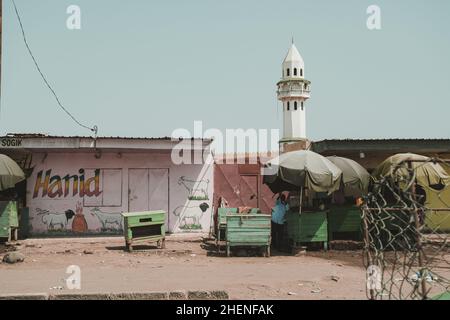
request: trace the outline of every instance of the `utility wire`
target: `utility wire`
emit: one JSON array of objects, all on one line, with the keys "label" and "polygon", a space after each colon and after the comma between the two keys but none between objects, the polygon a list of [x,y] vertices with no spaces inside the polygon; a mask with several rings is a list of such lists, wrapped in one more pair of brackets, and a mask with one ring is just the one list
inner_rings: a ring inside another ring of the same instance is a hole
[{"label": "utility wire", "polygon": [[64,107],[55,91],[54,90],[47,80],[45,76],[41,70],[32,52],[27,40],[22,22],[15,1],[11,0],[13,4],[16,15],[21,29],[22,35],[23,40],[28,51],[32,59],[37,70],[42,78],[44,82],[51,92],[60,108],[79,126],[92,131],[96,136],[98,132],[98,128],[95,124],[92,128],[82,123],[78,120]]}]

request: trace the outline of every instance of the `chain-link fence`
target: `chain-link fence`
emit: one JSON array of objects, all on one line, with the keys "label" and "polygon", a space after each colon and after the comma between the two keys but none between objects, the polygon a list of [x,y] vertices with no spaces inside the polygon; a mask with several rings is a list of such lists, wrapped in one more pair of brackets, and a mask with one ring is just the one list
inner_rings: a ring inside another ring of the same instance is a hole
[{"label": "chain-link fence", "polygon": [[[427,174],[435,174],[437,166],[447,177],[450,173],[450,162],[445,160],[437,159],[403,161],[393,166],[387,174],[375,179],[374,183],[362,206],[362,216],[364,240],[364,262],[367,272],[367,296],[371,299],[438,299],[450,291],[450,255],[449,251],[450,243],[450,187],[444,178],[438,183],[427,178]],[[422,175],[419,180],[418,171]]]}]

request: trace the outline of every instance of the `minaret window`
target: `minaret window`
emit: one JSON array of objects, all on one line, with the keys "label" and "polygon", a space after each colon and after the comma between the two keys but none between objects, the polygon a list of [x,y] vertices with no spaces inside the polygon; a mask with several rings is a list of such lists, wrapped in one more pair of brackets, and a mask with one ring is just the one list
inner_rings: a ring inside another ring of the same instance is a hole
[{"label": "minaret window", "polygon": [[287,76],[290,76],[290,70],[291,69],[287,68]]},{"label": "minaret window", "polygon": [[296,111],[298,107],[296,100],[294,103],[294,110]]},{"label": "minaret window", "polygon": [[304,104],[305,103],[301,102],[301,109],[303,112],[304,108]]},{"label": "minaret window", "polygon": [[294,76],[297,76],[297,68],[294,68]]},{"label": "minaret window", "polygon": [[290,103],[288,100],[287,105],[287,111],[291,110],[290,109]]},{"label": "minaret window", "polygon": [[300,76],[303,76],[303,69],[300,69]]}]

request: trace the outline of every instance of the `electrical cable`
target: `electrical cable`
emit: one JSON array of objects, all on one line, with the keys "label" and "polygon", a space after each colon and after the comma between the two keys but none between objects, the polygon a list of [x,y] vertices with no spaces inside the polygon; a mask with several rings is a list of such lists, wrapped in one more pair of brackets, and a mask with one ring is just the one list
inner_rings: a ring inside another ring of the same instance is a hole
[{"label": "electrical cable", "polygon": [[60,108],[77,124],[82,127],[91,131],[94,132],[95,136],[96,136],[98,132],[98,128],[95,124],[92,128],[82,123],[78,120],[64,107],[55,91],[49,83],[46,78],[38,64],[36,60],[28,43],[20,16],[18,9],[14,0],[11,0],[13,4],[14,8],[20,27],[22,33],[22,37],[26,47],[33,61],[36,68],[44,82],[51,92]]}]

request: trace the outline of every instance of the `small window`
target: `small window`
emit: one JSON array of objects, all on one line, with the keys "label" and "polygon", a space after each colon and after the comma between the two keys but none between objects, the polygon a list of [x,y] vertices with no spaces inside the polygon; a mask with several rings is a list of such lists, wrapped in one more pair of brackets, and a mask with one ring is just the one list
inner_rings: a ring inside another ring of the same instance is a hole
[{"label": "small window", "polygon": [[294,76],[297,76],[297,68],[294,68]]},{"label": "small window", "polygon": [[304,84],[304,88],[306,91],[308,87],[306,83]]},{"label": "small window", "polygon": [[304,102],[301,102],[301,109],[303,112],[304,108]]},{"label": "small window", "polygon": [[300,69],[300,76],[303,76],[303,69]]},{"label": "small window", "polygon": [[298,105],[296,101],[294,103],[294,110],[296,111],[298,109]]},{"label": "small window", "polygon": [[290,69],[288,68],[286,72],[288,77],[289,75],[290,77]]},{"label": "small window", "polygon": [[288,100],[287,105],[287,111],[291,110],[290,109],[290,104]]}]

